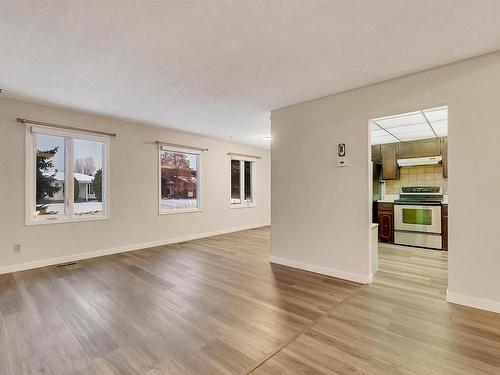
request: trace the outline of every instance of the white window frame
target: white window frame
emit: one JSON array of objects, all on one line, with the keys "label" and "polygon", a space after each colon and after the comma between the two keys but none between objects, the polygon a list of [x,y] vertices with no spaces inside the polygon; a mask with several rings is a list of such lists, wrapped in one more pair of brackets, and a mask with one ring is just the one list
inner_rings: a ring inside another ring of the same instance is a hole
[{"label": "white window frame", "polygon": [[[202,183],[201,179],[202,173],[202,151],[194,149],[184,148],[165,146],[160,145],[158,148],[158,163],[157,167],[158,173],[158,211],[159,215],[167,215],[188,213],[201,212],[203,211],[202,206]],[[161,203],[162,199],[161,192],[162,194],[161,185],[161,155],[162,151],[178,153],[191,154],[197,155],[197,184],[196,188],[197,192],[197,208],[184,208],[164,210]]]},{"label": "white window frame", "polygon": [[[110,163],[109,157],[110,141],[109,136],[102,136],[81,132],[69,130],[63,130],[42,126],[31,126],[26,128],[26,164],[25,176],[26,180],[25,207],[25,225],[37,225],[76,222],[106,220],[110,219],[109,169]],[[65,198],[65,213],[61,214],[36,216],[34,214],[36,207],[36,158],[35,133],[63,137],[65,138],[65,180],[64,184]],[[101,215],[83,216],[74,216],[74,209],[73,195],[74,189],[73,171],[74,161],[73,148],[74,139],[103,142],[103,164],[102,181],[103,211]]]},{"label": "white window frame", "polygon": [[[256,202],[256,164],[257,158],[248,157],[235,155],[231,155],[229,163],[229,204],[230,208],[236,208],[234,209],[255,207],[257,203]],[[240,203],[232,203],[231,200],[232,195],[231,182],[231,160],[236,160],[240,161]],[[245,161],[251,162],[251,184],[252,202],[244,202],[244,186],[245,181],[244,164]]]}]

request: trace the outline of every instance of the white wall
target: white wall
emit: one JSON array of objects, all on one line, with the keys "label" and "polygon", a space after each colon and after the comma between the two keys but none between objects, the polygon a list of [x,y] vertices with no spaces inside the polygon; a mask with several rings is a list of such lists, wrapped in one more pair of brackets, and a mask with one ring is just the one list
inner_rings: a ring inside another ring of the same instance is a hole
[{"label": "white wall", "polygon": [[[368,119],[447,104],[449,108],[449,281],[448,300],[500,312],[500,244],[499,240],[500,182],[500,53],[495,53],[393,80],[277,110],[272,112],[273,145],[272,150],[272,260],[295,265],[360,281],[369,281],[369,192],[367,187],[368,165]],[[335,166],[336,144],[340,142],[346,142],[350,166],[341,169]]]},{"label": "white wall", "polygon": [[[0,201],[0,273],[89,256],[88,252],[101,251],[97,254],[131,249],[217,233],[269,224],[270,217],[270,151],[233,144],[176,131],[145,126],[127,122],[4,98],[0,98]],[[24,127],[16,123],[16,117],[21,117],[116,133],[117,137],[111,139],[110,158],[110,186],[111,220],[99,221],[31,226],[25,226],[24,220],[25,190],[25,138]],[[180,144],[207,147],[210,151],[203,153],[201,189],[203,212],[158,216],[158,159],[155,139]],[[228,152],[237,152],[263,156],[256,164],[256,208],[229,209],[229,196],[230,170]],[[14,253],[13,244],[21,244],[23,250],[19,253]]]}]

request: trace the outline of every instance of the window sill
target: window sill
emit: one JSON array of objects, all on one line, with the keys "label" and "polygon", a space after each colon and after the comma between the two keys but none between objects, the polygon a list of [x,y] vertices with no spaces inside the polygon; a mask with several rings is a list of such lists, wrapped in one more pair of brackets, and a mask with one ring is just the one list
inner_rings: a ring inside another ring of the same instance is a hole
[{"label": "window sill", "polygon": [[190,213],[203,212],[203,210],[198,208],[194,209],[173,209],[169,211],[160,211],[159,214],[160,216],[165,215],[170,215],[179,214]]},{"label": "window sill", "polygon": [[99,217],[95,217],[73,218],[68,218],[46,219],[32,219],[28,220],[25,224],[26,226],[47,225],[53,224],[72,223],[95,221],[111,220],[109,216],[100,216]]},{"label": "window sill", "polygon": [[231,204],[230,207],[231,209],[235,209],[250,208],[256,207],[256,204],[254,203],[249,203],[247,204]]}]

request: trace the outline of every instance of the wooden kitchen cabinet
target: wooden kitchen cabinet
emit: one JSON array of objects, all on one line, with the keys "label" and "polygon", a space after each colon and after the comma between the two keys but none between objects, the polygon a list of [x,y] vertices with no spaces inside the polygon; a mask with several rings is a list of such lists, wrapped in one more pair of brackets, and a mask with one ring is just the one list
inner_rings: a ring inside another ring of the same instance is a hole
[{"label": "wooden kitchen cabinet", "polygon": [[396,152],[397,158],[402,158],[400,159],[409,158],[414,158],[419,157],[419,146],[418,142],[402,142],[396,144]]},{"label": "wooden kitchen cabinet", "polygon": [[443,178],[448,178],[448,159],[447,142],[447,138],[441,138],[440,141],[440,152],[442,156]]},{"label": "wooden kitchen cabinet", "polygon": [[441,222],[442,230],[441,228],[442,236],[442,250],[447,251],[448,251],[448,205],[443,203],[442,207],[441,218],[442,224]]},{"label": "wooden kitchen cabinet", "polygon": [[426,139],[418,141],[418,157],[420,157],[437,156],[441,154],[440,141],[441,140],[437,138],[433,138],[431,139]]},{"label": "wooden kitchen cabinet", "polygon": [[381,145],[382,167],[382,172],[383,176],[382,177],[384,180],[397,179],[399,178],[399,169],[397,164],[396,149],[396,144],[385,144]]},{"label": "wooden kitchen cabinet", "polygon": [[377,161],[381,161],[382,160],[381,149],[381,145],[374,145],[372,146],[371,147],[371,160],[375,162]]},{"label": "wooden kitchen cabinet", "polygon": [[378,231],[379,242],[390,243],[394,243],[394,205],[391,203],[384,203],[378,202],[378,213],[379,233]]},{"label": "wooden kitchen cabinet", "polygon": [[443,177],[447,179],[448,175],[447,137],[442,138],[433,138],[414,141],[403,142],[379,145],[372,145],[371,152],[372,161],[382,161],[382,172],[384,180],[399,179],[399,168],[397,163],[397,159],[414,158],[426,157],[442,155],[443,171]]}]

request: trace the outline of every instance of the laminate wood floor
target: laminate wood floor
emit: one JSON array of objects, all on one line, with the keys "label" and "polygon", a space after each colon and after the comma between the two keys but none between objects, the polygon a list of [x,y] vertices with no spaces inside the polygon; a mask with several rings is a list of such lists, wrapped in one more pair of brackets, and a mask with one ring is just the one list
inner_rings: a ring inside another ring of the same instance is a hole
[{"label": "laminate wood floor", "polygon": [[210,238],[81,261],[75,265],[64,267],[48,267],[0,276],[0,374],[16,375],[29,374],[144,374],[148,375],[173,374],[352,374],[500,374],[500,316],[449,304],[444,301],[447,261],[445,253],[421,250],[381,249],[380,269],[372,286],[364,286],[290,268],[269,264],[270,228],[260,228]]}]

